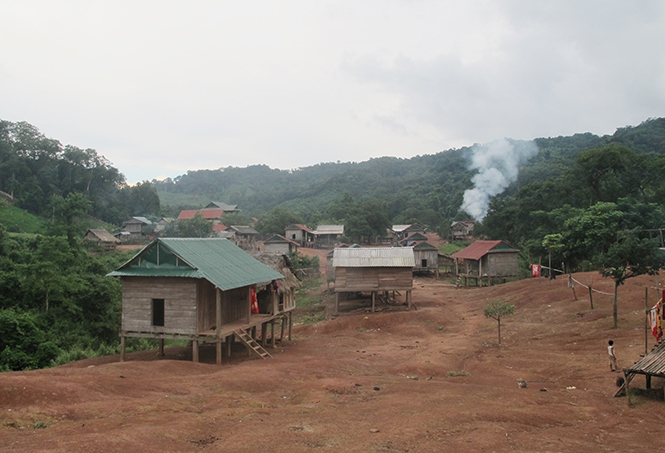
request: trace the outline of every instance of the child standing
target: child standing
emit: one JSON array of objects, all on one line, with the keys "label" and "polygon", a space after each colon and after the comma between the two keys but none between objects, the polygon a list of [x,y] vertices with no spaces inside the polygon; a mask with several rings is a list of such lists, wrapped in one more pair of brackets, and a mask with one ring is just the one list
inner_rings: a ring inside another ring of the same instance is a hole
[{"label": "child standing", "polygon": [[618,369],[617,360],[615,353],[613,344],[614,344],[613,340],[609,340],[608,344],[609,344],[607,349],[608,351],[610,368],[612,373]]}]

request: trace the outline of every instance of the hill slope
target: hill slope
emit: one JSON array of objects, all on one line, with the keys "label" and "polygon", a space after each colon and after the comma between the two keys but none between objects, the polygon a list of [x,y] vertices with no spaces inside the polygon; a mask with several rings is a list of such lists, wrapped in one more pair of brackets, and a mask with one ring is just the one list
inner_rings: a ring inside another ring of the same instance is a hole
[{"label": "hill slope", "polygon": [[[187,362],[188,350],[172,348],[165,360],[154,360],[154,353],[139,353],[123,364],[115,358],[94,359],[52,369],[0,374],[0,449],[66,451],[86,449],[97,451],[199,451],[206,448],[243,452],[260,451],[370,451],[387,452],[428,451],[531,451],[636,450],[643,447],[649,427],[665,422],[661,401],[642,395],[630,409],[625,398],[614,398],[616,373],[609,373],[605,347],[609,338],[614,338],[621,366],[628,366],[644,352],[643,288],[656,285],[656,277],[638,277],[621,287],[619,329],[611,330],[611,296],[596,295],[594,311],[579,288],[576,302],[564,280],[524,280],[491,288],[458,290],[429,280],[419,280],[413,297],[418,311],[387,311],[374,314],[346,313],[334,319],[294,329],[295,340],[278,346],[273,360],[248,360],[241,355],[225,366]],[[504,320],[502,346],[496,346],[496,323],[483,317],[482,306],[498,297],[517,306],[516,314]],[[594,280],[594,287],[608,292],[613,284],[594,274],[579,274],[574,277],[583,282]],[[203,348],[203,359],[213,363],[214,353]],[[528,382],[528,388],[518,388],[516,381],[521,377]],[[636,378],[633,385],[644,387],[644,381]]]}]

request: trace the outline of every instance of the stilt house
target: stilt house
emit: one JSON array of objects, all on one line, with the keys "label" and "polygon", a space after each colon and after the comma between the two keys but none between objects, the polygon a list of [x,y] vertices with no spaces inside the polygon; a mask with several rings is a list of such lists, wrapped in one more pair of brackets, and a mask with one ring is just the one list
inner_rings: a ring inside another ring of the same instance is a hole
[{"label": "stilt house", "polygon": [[407,307],[411,310],[411,293],[413,289],[413,269],[415,265],[413,249],[409,247],[365,248],[335,248],[333,258],[336,297],[335,312],[339,311],[340,296],[345,293],[362,292],[371,293],[372,301],[372,312],[375,308],[375,302],[378,295],[405,290]]},{"label": "stilt house", "polygon": [[257,351],[252,341],[256,334],[256,327],[260,325],[264,344],[267,325],[285,317],[296,305],[292,295],[282,298],[278,292],[279,284],[285,276],[257,260],[228,240],[217,238],[159,238],[150,243],[128,262],[108,275],[120,277],[122,282],[121,360],[124,360],[125,339],[129,337],[151,338],[160,339],[160,352],[163,353],[163,339],[174,338],[192,340],[193,360],[198,362],[198,346],[201,341],[217,343],[217,362],[221,364],[223,342],[226,347],[226,352],[229,356],[234,337]]},{"label": "stilt house", "polygon": [[464,249],[457,252],[452,255],[456,263],[456,274],[465,280],[465,284],[470,279],[474,279],[480,284],[482,284],[482,279],[487,279],[489,284],[493,278],[498,278],[503,279],[517,277],[519,269],[518,258],[519,250],[506,242],[501,240],[490,241],[484,240],[482,241],[476,241]]},{"label": "stilt house", "polygon": [[439,266],[438,261],[439,253],[437,248],[425,241],[421,241],[413,246],[414,260],[415,262],[414,273],[434,273],[438,278]]}]

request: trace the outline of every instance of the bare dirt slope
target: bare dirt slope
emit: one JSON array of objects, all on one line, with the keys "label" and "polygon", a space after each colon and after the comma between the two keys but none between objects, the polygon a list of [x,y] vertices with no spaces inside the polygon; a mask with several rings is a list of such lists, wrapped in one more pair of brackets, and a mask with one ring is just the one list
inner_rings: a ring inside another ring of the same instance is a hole
[{"label": "bare dirt slope", "polygon": [[[274,349],[274,360],[250,360],[240,357],[223,366],[187,362],[187,352],[173,347],[165,359],[154,360],[154,352],[132,355],[129,362],[118,363],[116,357],[84,361],[53,369],[0,374],[0,451],[40,451],[155,452],[172,451],[295,452],[316,451],[385,452],[489,451],[635,451],[649,445],[650,436],[665,422],[665,403],[653,397],[640,396],[628,407],[626,398],[614,398],[616,373],[610,373],[606,353],[607,339],[614,338],[621,366],[631,365],[644,351],[644,288],[657,285],[656,277],[639,277],[620,288],[619,330],[611,329],[611,296],[595,296],[595,309],[591,311],[587,294],[578,289],[580,300],[575,301],[564,280],[526,280],[490,288],[455,290],[451,285],[419,279],[413,296],[417,311],[344,314],[332,320],[294,328],[295,339]],[[482,306],[497,297],[518,306],[515,315],[504,320],[502,346],[497,346],[496,322],[483,316]],[[613,283],[587,273],[576,278],[596,281],[594,286],[611,293]],[[528,381],[528,388],[517,388],[519,377]],[[634,385],[644,387],[644,379],[637,377]],[[214,362],[213,354],[202,359]]]}]

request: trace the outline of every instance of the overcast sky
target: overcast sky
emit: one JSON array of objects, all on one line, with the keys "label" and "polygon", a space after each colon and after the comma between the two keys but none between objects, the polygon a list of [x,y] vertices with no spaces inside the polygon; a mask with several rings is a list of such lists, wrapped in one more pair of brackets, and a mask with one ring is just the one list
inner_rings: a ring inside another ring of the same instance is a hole
[{"label": "overcast sky", "polygon": [[47,136],[78,147],[96,149],[133,182],[180,175],[189,170],[260,164],[286,169],[334,161],[361,161],[380,156],[410,157],[504,138],[527,139],[591,132],[600,135],[665,114],[665,2],[660,0],[466,1],[391,0],[305,1],[140,1],[0,0],[0,120],[31,122]]}]

